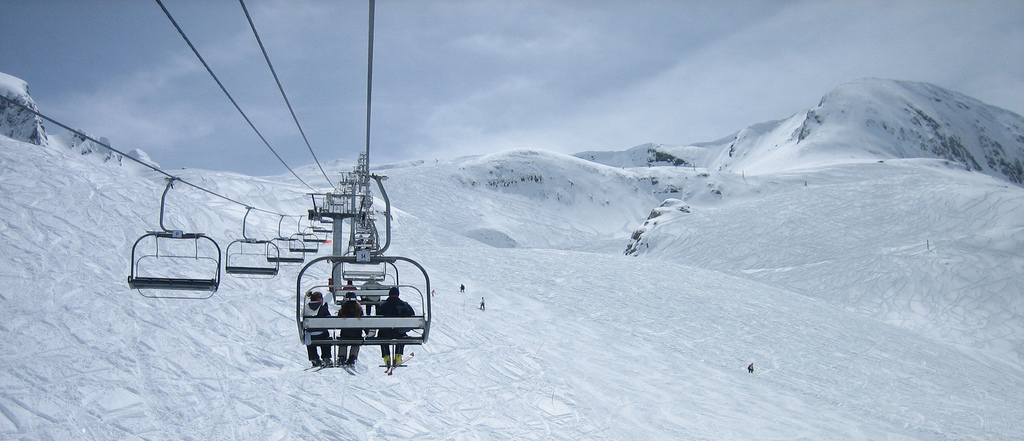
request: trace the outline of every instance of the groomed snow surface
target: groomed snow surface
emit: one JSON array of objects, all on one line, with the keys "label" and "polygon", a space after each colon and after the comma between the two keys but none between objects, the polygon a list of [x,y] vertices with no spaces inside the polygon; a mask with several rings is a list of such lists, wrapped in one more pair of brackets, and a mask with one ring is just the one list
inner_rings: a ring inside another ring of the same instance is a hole
[{"label": "groomed snow surface", "polygon": [[[800,173],[756,177],[675,169],[622,169],[596,165],[567,156],[527,151],[390,168],[386,184],[396,209],[391,253],[415,259],[428,269],[435,295],[430,341],[395,376],[384,376],[376,348],[364,347],[355,376],[337,368],[311,373],[294,322],[295,265],[269,281],[225,277],[216,296],[206,301],[146,299],[126,287],[131,247],[137,237],[157,227],[162,176],[93,161],[61,150],[0,139],[0,439],[395,440],[749,440],[753,439],[982,440],[1024,438],[1024,372],[1020,364],[1024,268],[1020,188],[989,177],[945,168],[937,161],[837,164]],[[180,170],[180,177],[263,209],[298,214],[308,209],[308,190],[280,179],[195,170]],[[179,184],[168,195],[167,225],[211,235],[223,246],[240,236],[244,208]],[[652,208],[671,197],[687,201],[693,212],[663,217],[682,226],[648,226],[647,251],[636,257],[621,254]],[[249,235],[276,237],[278,217],[249,215]]]}]

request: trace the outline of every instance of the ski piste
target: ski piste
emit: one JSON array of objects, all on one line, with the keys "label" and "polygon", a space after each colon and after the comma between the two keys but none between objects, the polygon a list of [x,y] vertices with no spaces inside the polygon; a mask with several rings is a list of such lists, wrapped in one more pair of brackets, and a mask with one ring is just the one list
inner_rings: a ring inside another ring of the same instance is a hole
[{"label": "ski piste", "polygon": [[382,365],[382,367],[387,367],[385,372],[389,376],[393,375],[393,371],[395,367],[406,367],[405,363],[414,358],[415,353],[410,353],[409,357],[405,358],[402,362],[395,365],[386,366],[388,365]]}]

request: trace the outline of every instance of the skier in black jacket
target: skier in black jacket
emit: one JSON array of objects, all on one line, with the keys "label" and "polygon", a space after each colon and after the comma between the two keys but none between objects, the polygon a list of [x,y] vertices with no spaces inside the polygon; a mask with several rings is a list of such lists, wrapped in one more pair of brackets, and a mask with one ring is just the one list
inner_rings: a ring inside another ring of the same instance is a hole
[{"label": "skier in black jacket", "polygon": [[[337,317],[348,318],[359,318],[363,317],[362,307],[358,301],[353,290],[345,294],[345,299],[337,313]],[[360,347],[359,345],[339,345],[338,349],[336,365],[341,366],[352,366],[356,362]],[[362,339],[365,333],[359,329],[343,329],[338,332],[338,337],[346,339]]]},{"label": "skier in black jacket", "polygon": [[[378,308],[377,315],[387,317],[409,317],[414,315],[414,310],[409,304],[399,298],[399,290],[396,286],[389,289],[388,297]],[[394,345],[393,358],[390,345],[386,344],[381,344],[381,350],[385,365],[390,366],[396,366],[401,364],[404,351],[404,344],[398,344]],[[406,337],[406,330],[393,328],[380,329],[378,336],[386,339],[402,338]]]}]

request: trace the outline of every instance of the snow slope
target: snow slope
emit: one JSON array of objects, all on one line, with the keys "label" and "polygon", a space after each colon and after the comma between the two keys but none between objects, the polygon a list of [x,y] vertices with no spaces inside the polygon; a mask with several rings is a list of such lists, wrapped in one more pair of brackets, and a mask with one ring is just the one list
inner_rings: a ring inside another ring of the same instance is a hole
[{"label": "snow slope", "polygon": [[703,205],[699,203],[682,204],[687,210],[665,209],[638,230],[631,245],[632,254],[745,276],[834,304],[954,344],[983,349],[1017,363],[1024,359],[1024,189],[987,176],[967,173],[936,160],[893,160],[880,163],[840,164],[805,172],[740,178],[722,187],[727,201],[734,189],[742,190],[753,183],[763,190],[760,197],[737,204]]},{"label": "snow slope", "polygon": [[[274,280],[225,277],[215,297],[205,301],[146,299],[126,287],[132,243],[157,225],[163,176],[126,163],[91,144],[51,134],[43,147],[0,136],[0,407],[0,439],[458,439],[709,439],[1024,439],[1024,371],[1020,367],[1024,321],[1024,189],[994,177],[999,156],[970,147],[960,113],[944,113],[940,105],[963,103],[987,116],[972,125],[1000,144],[1010,165],[1015,120],[976,103],[935,92],[935,109],[909,98],[924,132],[895,131],[911,143],[921,134],[959,142],[986,174],[964,171],[968,155],[904,160],[901,152],[871,150],[895,125],[861,125],[845,108],[869,109],[867,98],[836,105],[867,90],[859,86],[830,96],[812,113],[750,127],[725,140],[683,147],[649,145],[618,153],[588,152],[591,160],[527,149],[433,163],[418,161],[381,167],[394,208],[392,253],[416,259],[428,269],[434,289],[432,338],[396,376],[383,376],[373,347],[364,348],[354,377],[341,370],[310,371],[293,322],[297,266],[285,266]],[[300,214],[309,209],[309,195],[290,176],[258,177],[202,170],[180,170],[178,177],[264,210]],[[166,226],[207,233],[223,246],[240,236],[245,207],[180,184],[168,193]],[[277,237],[280,217],[253,211],[246,224],[249,237]],[[901,83],[879,103],[924,85]],[[350,164],[330,160],[327,173],[348,171]],[[320,170],[303,168],[314,183]]]},{"label": "snow slope", "polygon": [[392,188],[387,191],[394,199],[407,201],[401,208],[414,211],[418,218],[454,233],[466,236],[496,247],[555,248],[575,249],[602,246],[606,249],[619,249],[623,246],[622,238],[630,232],[651,206],[673,192],[671,173],[622,170],[560,154],[540,150],[520,149],[495,154],[455,159],[451,161],[384,170],[389,176]]},{"label": "snow slope", "polygon": [[[529,151],[388,169],[388,191],[396,208],[392,252],[421,261],[438,291],[431,339],[403,371],[384,377],[370,348],[365,348],[355,377],[336,369],[309,373],[292,317],[295,266],[270,281],[225,277],[221,291],[210,301],[148,300],[126,289],[129,253],[133,240],[156,224],[161,177],[83,159],[60,149],[0,139],[0,236],[3,240],[0,339],[0,438],[11,439],[835,439],[1018,439],[1024,436],[1024,373],[1017,365],[950,341],[873,318],[830,300],[810,297],[778,280],[743,271],[621,255],[629,233],[622,221],[656,196],[650,193],[634,204],[637,177],[550,154]],[[168,224],[205,232],[223,243],[238,237],[244,209],[182,186],[169,194]],[[266,209],[297,213],[306,210],[305,189],[268,179],[189,169],[185,178]],[[961,208],[930,204],[914,191],[954,179],[962,188],[1004,199],[991,181],[979,181],[965,173],[931,173],[908,165],[921,184],[905,191],[938,221],[920,226],[922,236],[935,237],[953,227],[943,217],[956,210],[995,229],[1010,200],[980,209],[963,198]],[[1019,286],[1020,267],[990,269],[976,251],[993,245],[974,241],[973,247],[941,245],[961,270]],[[859,252],[897,259],[918,251],[868,237],[851,245]],[[512,248],[487,245],[464,234],[486,224],[528,245]],[[567,232],[578,240],[620,241],[614,252],[590,252],[541,246],[564,243]],[[729,211],[741,223],[777,228],[761,211]],[[910,278],[943,277],[944,264],[907,265]],[[278,218],[256,216],[248,228],[274,235]],[[887,164],[862,170],[882,187],[895,167]],[[856,181],[840,171],[836,177],[823,171],[815,185]],[[817,264],[819,256],[790,256],[788,264],[799,268]],[[892,302],[893,311],[916,316],[915,303]],[[862,205],[862,213],[882,217],[891,207]],[[826,249],[835,238],[810,236],[804,240]],[[538,169],[521,170],[515,161],[526,155]],[[712,182],[727,175],[679,178]],[[844,193],[820,192],[818,204]],[[764,189],[796,184],[761,182]],[[859,267],[834,278],[864,274]],[[758,370],[751,376],[744,368],[752,361]],[[470,212],[457,218],[433,213]],[[579,227],[563,225],[578,215]],[[487,311],[474,308],[485,296]],[[758,187],[746,194],[757,201]]]}]

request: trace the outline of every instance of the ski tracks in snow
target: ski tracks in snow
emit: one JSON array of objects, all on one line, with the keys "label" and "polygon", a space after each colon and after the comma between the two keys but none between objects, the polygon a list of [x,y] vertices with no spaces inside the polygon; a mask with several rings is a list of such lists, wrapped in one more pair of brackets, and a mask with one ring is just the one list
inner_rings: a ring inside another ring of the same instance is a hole
[{"label": "ski tracks in snow", "polygon": [[[896,316],[934,312],[936,319],[974,312],[973,286],[993,295],[1014,283],[980,277],[987,260],[956,259],[955,247],[968,247],[997,234],[936,239],[938,252],[922,248],[913,224],[891,233],[897,240],[837,235],[855,214],[808,232],[788,212],[771,215],[772,208],[801,200],[800,192],[772,199],[758,211],[780,236],[758,237],[740,224],[728,234],[780,252],[766,257],[749,248],[715,245],[704,236],[721,228],[695,209],[689,236],[680,239],[693,261],[714,266],[705,270],[646,259],[551,250],[488,248],[400,213],[392,251],[424,263],[436,291],[430,343],[406,349],[417,357],[390,377],[384,375],[376,346],[363,347],[355,377],[338,368],[304,372],[306,354],[295,333],[294,265],[272,280],[225,279],[215,298],[202,302],[143,299],[125,287],[131,241],[156,223],[161,184],[54,158],[46,148],[17,153],[0,152],[0,233],[7,240],[0,264],[4,340],[0,342],[0,436],[62,439],[441,439],[550,440],[824,438],[877,439],[1018,438],[1021,433],[1020,371],[834,307],[848,297],[854,306],[871,306],[834,275],[842,265],[846,274],[872,274],[853,281],[857,287],[898,291],[880,301]],[[170,223],[209,231],[223,241],[229,229],[237,237],[242,208],[226,209],[186,189],[172,192]],[[900,292],[932,289],[930,282],[877,274],[891,263],[937,274],[936,282],[964,288],[949,293],[953,307],[939,308]],[[816,246],[841,248],[862,242],[894,249],[891,260],[875,264],[878,249],[862,246],[846,258],[808,260],[801,255]],[[263,194],[265,187],[232,181],[249,178],[213,175],[206,183]],[[970,317],[985,332],[1013,328],[991,312]],[[309,199],[300,188],[295,195],[266,196],[282,207],[305,207]],[[35,164],[54,164],[69,173],[51,181]],[[835,294],[836,299],[808,299],[808,293]],[[836,200],[857,200],[832,187]],[[869,221],[891,225],[888,213]],[[752,360],[758,369],[752,376],[743,369]],[[885,196],[887,182],[870,187]],[[999,269],[1019,265],[1009,256]],[[487,311],[477,310],[480,297],[486,297]],[[963,218],[951,230],[972,225]],[[835,178],[824,187],[852,181]]]}]

